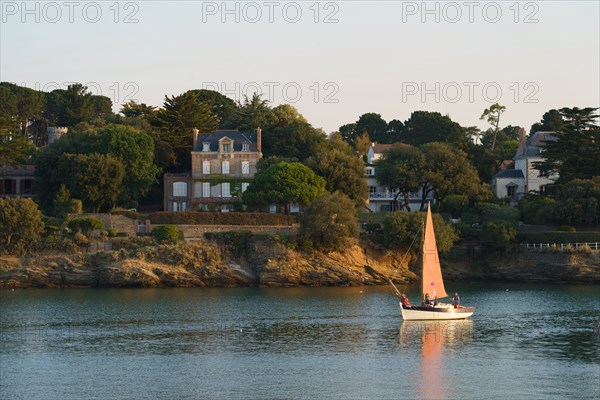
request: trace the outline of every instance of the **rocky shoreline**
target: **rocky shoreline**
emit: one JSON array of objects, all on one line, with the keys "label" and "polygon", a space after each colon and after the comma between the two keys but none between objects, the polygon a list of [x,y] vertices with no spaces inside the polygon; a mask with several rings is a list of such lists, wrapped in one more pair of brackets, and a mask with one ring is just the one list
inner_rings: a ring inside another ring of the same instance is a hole
[{"label": "rocky shoreline", "polygon": [[[0,257],[0,288],[68,288],[91,287],[236,287],[353,286],[386,284],[390,276],[397,282],[409,282],[417,279],[417,275],[409,269],[406,261],[402,266],[399,257],[384,250],[353,244],[345,252],[302,254],[291,249],[273,237],[251,237],[240,246],[216,241],[201,241],[189,243],[169,244],[88,254],[42,256],[23,258]],[[442,260],[443,272],[447,280],[476,281],[558,282],[600,282],[600,252],[517,251],[513,253],[495,254],[484,257],[480,254]]]}]

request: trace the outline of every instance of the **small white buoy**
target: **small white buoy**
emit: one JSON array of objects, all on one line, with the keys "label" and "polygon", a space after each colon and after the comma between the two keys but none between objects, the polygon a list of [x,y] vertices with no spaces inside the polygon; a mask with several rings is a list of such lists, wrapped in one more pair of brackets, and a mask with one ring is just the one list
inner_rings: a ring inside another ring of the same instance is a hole
[{"label": "small white buoy", "polygon": [[506,289],[506,292],[510,291],[508,290],[510,289]]}]

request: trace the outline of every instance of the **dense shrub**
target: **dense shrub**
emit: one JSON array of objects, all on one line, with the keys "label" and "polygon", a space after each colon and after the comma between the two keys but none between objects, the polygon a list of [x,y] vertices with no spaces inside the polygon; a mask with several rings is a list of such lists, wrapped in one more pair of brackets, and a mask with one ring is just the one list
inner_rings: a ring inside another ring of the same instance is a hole
[{"label": "dense shrub", "polygon": [[190,225],[286,225],[293,225],[296,221],[296,217],[289,215],[261,213],[244,213],[230,212],[226,213],[216,212],[157,212],[150,214],[149,218],[153,224]]},{"label": "dense shrub", "polygon": [[516,208],[511,207],[507,206],[501,206],[494,204],[488,203],[484,203],[479,205],[481,216],[481,221],[482,223],[494,221],[504,221],[514,223],[518,222],[520,218],[520,211]]},{"label": "dense shrub", "polygon": [[515,224],[507,221],[489,221],[491,222],[486,222],[482,225],[480,233],[480,243],[484,246],[489,248],[504,249],[511,243],[515,242],[518,234],[518,231]]},{"label": "dense shrub", "polygon": [[523,222],[527,224],[542,224],[548,222],[549,218],[551,221],[551,213],[548,212],[552,207],[556,200],[538,195],[527,194],[523,199],[519,201],[518,207],[521,212]]},{"label": "dense shrub", "polygon": [[102,229],[104,225],[101,221],[96,218],[92,217],[88,217],[86,218],[77,218],[72,220],[68,222],[68,226],[72,231],[77,232],[81,232],[86,233],[92,230]]},{"label": "dense shrub", "polygon": [[302,244],[308,241],[313,241],[312,249],[318,249],[328,251],[339,251],[348,245],[350,238],[358,237],[358,230],[357,221],[354,203],[347,195],[338,192],[332,193],[328,193],[324,194],[314,201],[306,210],[300,221],[299,239]]},{"label": "dense shrub", "polygon": [[162,242],[175,242],[185,239],[182,231],[176,227],[171,225],[160,225],[153,228],[152,233],[152,237],[154,237],[157,241]]}]

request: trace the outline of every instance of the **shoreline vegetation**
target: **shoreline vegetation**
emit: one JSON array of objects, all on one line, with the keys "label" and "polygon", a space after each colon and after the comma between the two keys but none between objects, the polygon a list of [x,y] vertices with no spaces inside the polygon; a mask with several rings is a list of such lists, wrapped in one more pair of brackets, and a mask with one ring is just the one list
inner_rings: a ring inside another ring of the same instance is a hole
[{"label": "shoreline vegetation", "polygon": [[[20,258],[7,256],[0,257],[0,288],[75,288],[116,287],[139,288],[174,287],[303,287],[380,285],[387,284],[388,276],[398,283],[415,281],[417,277],[414,270],[416,256],[411,253],[406,260],[401,260],[403,252],[391,252],[366,240],[356,241],[342,252],[298,252],[282,236],[244,232],[226,232],[195,241],[160,244],[150,237],[119,238],[114,240],[112,250],[89,253],[80,252],[51,254]],[[443,274],[447,280],[474,281],[556,282],[600,283],[600,252],[587,249],[549,249],[539,250],[516,248],[492,253],[463,243],[442,257]]]}]

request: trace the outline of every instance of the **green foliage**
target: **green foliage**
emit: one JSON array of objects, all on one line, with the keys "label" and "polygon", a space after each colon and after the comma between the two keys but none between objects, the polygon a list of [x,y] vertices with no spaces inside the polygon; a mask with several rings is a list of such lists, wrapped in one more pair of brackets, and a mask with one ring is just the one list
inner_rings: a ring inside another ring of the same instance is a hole
[{"label": "green foliage", "polygon": [[486,203],[482,203],[478,205],[481,217],[481,222],[503,221],[514,224],[518,223],[520,217],[520,213],[518,209],[513,207],[496,205],[497,204]]},{"label": "green foliage", "polygon": [[315,174],[311,169],[300,163],[293,163],[281,162],[256,175],[242,196],[244,202],[250,205],[263,205],[276,204],[285,208],[286,213],[289,213],[289,208],[292,203],[303,205],[307,205],[325,192],[325,180],[321,177]]},{"label": "green foliage", "polygon": [[[481,201],[492,197],[491,190],[488,185],[483,185],[479,180],[477,172],[468,159],[466,154],[462,151],[454,149],[446,143],[434,143],[425,144],[421,148],[425,162],[424,164],[422,181],[427,183],[422,193],[428,194],[431,190],[438,206],[438,208],[448,195],[455,194],[460,194],[478,201]],[[423,210],[426,196],[423,196],[423,201],[420,209]]]},{"label": "green foliage", "polygon": [[502,113],[506,110],[506,107],[496,103],[484,110],[480,118],[482,120],[486,120],[493,128],[493,138],[491,146],[491,151],[494,151],[496,143],[499,130],[500,117]]},{"label": "green foliage", "polygon": [[108,230],[107,228],[107,233],[109,237],[116,237],[118,233],[119,233],[117,229],[113,228],[109,228]]},{"label": "green foliage", "polygon": [[545,215],[547,215],[548,211],[555,202],[555,199],[533,194],[526,194],[524,198],[519,201],[518,207],[521,212],[523,222],[526,224],[543,224],[545,222]]},{"label": "green foliage", "polygon": [[176,227],[171,225],[161,225],[155,226],[152,230],[152,235],[157,241],[162,242],[175,242],[183,240],[184,236],[182,231]]},{"label": "green foliage", "polygon": [[178,96],[165,96],[163,107],[157,111],[152,120],[153,125],[159,127],[161,132],[161,140],[168,144],[172,148],[175,153],[177,170],[185,171],[191,169],[191,161],[190,152],[192,149],[192,130],[195,128],[202,132],[210,132],[215,130],[219,125],[219,118],[213,112],[210,105],[202,101],[198,93],[193,91],[188,91]]},{"label": "green foliage", "polygon": [[8,134],[4,136],[0,133],[0,166],[18,166],[26,164],[30,162],[32,156],[37,153],[37,148],[28,140],[21,136],[12,137],[11,140],[4,140],[8,138]]},{"label": "green foliage", "polygon": [[516,224],[505,220],[498,220],[494,221],[489,221],[484,223],[481,228],[479,239],[482,245],[489,248],[501,249],[505,249],[508,245],[516,240],[518,232]]},{"label": "green foliage", "polygon": [[92,230],[98,230],[103,228],[104,226],[102,222],[96,218],[92,217],[87,217],[85,218],[76,218],[69,221],[67,225],[73,232],[87,233]]},{"label": "green foliage", "polygon": [[[129,207],[137,205],[137,199],[146,193],[151,184],[155,182],[158,169],[153,163],[154,151],[154,142],[152,138],[137,129],[123,125],[107,125],[101,129],[81,125],[75,132],[64,137],[54,143],[36,157],[36,178],[38,185],[38,194],[43,209],[52,210],[55,197],[63,184],[73,197],[80,198],[85,202],[85,207],[91,209],[104,208],[114,203]],[[111,190],[98,193],[88,194],[87,189],[95,182]]]},{"label": "green foliage", "polygon": [[378,160],[376,164],[376,178],[379,183],[398,193],[396,200],[399,204],[399,209],[405,208],[410,212],[409,197],[409,192],[419,192],[425,184],[422,173],[425,163],[424,155],[416,148],[412,146],[403,144],[396,144],[383,155],[382,159]]},{"label": "green foliage", "polygon": [[288,226],[294,224],[296,220],[295,216],[278,214],[254,213],[244,213],[230,212],[226,213],[216,212],[156,212],[149,215],[152,224],[192,225],[257,225]]},{"label": "green foliage", "polygon": [[411,117],[405,122],[400,137],[401,142],[417,146],[433,142],[441,142],[453,145],[464,150],[467,144],[467,138],[465,133],[459,124],[451,120],[452,119],[437,112],[419,111],[411,112]]},{"label": "green foliage", "polygon": [[241,131],[254,131],[257,127],[267,128],[273,126],[273,125],[277,119],[269,105],[268,100],[261,99],[261,95],[254,93],[251,99],[244,95],[244,101],[238,104],[238,108],[233,118],[235,126]]},{"label": "green foliage", "polygon": [[360,207],[365,205],[365,201],[368,195],[368,190],[366,182],[364,178],[364,164],[354,153],[351,147],[337,135],[333,135],[328,144],[327,149],[321,151],[307,160],[306,163],[316,174],[325,178],[327,191],[332,192],[338,191],[346,195],[354,202],[356,207]]},{"label": "green foliage", "polygon": [[451,194],[446,197],[445,201],[441,207],[441,211],[446,212],[450,214],[452,218],[459,218],[462,212],[468,210],[469,204],[469,200],[466,196],[459,194]]},{"label": "green foliage", "polygon": [[65,218],[69,214],[79,214],[83,212],[82,200],[76,199],[70,199],[70,193],[64,184],[60,186],[59,190],[54,198],[52,210],[51,214],[59,218]]},{"label": "green foliage", "polygon": [[321,130],[316,129],[306,122],[296,119],[286,125],[276,126],[263,132],[263,151],[266,156],[276,156],[289,159],[293,159],[304,160],[321,149],[319,148],[325,144],[326,137]]},{"label": "green foliage", "polygon": [[591,179],[576,179],[562,186],[558,191],[556,198],[556,202],[552,207],[550,214],[554,222],[572,225],[596,225],[600,224],[600,175]]},{"label": "green foliage", "polygon": [[218,92],[204,89],[198,90],[191,90],[191,92],[196,94],[198,100],[209,105],[213,114],[217,116],[220,129],[226,129],[235,128],[234,120],[237,110],[237,106],[234,101]]},{"label": "green foliage", "polygon": [[354,207],[354,202],[345,195],[337,192],[332,194],[328,193],[324,194],[314,201],[311,204],[305,211],[300,220],[300,225],[299,238],[301,243],[312,242],[312,248],[329,251],[338,251],[343,249],[348,244],[348,240],[358,236],[358,230],[356,214]]},{"label": "green foliage", "polygon": [[596,176],[600,176],[600,129],[596,122],[598,118],[597,112],[598,108],[589,107],[581,109],[576,108],[562,108],[559,112],[562,119],[562,126],[560,131],[554,131],[557,141],[547,141],[544,146],[543,153],[544,161],[534,164],[535,168],[550,173],[558,173],[559,177],[557,181],[558,184],[565,184],[575,179],[590,179]]},{"label": "green foliage", "polygon": [[[426,212],[397,212],[387,214],[383,225],[384,243],[388,248],[393,249],[406,248],[414,241],[414,249],[421,249],[421,236],[416,238],[417,232],[420,236],[423,233],[419,231],[424,223],[426,218]],[[451,225],[447,224],[439,214],[432,214],[437,246],[439,252],[446,252],[450,250],[458,239],[458,235]]]},{"label": "green foliage", "polygon": [[88,247],[90,242],[88,237],[82,233],[80,232],[76,232],[73,236],[73,241],[77,246],[82,247]]},{"label": "green foliage", "polygon": [[66,155],[66,158],[69,163],[72,176],[72,180],[69,186],[75,195],[83,200],[90,210],[97,212],[104,210],[113,206],[117,200],[119,192],[122,186],[125,173],[125,168],[120,159],[114,156],[107,154],[92,153],[88,154]]},{"label": "green foliage", "polygon": [[0,252],[4,252],[10,254],[22,255],[38,241],[44,229],[44,224],[42,220],[42,213],[40,212],[36,203],[29,199],[5,198],[0,198]]}]

